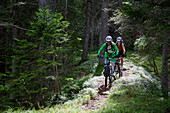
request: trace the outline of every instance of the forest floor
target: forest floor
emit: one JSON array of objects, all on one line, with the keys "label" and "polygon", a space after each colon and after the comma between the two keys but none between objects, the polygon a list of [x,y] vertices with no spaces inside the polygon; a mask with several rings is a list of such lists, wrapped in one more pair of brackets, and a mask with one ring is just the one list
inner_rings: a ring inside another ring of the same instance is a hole
[{"label": "forest floor", "polygon": [[[76,94],[75,99],[66,101],[66,102],[60,105],[56,105],[52,107],[48,108],[48,107],[38,110],[33,109],[27,110],[18,109],[15,113],[26,113],[24,112],[31,113],[104,113],[102,112],[111,113],[120,113],[124,112],[129,113],[133,112],[142,113],[146,112],[149,113],[157,112],[162,113],[169,113],[170,109],[169,98],[167,99],[163,97],[162,98],[161,89],[161,82],[158,80],[152,77],[150,73],[147,72],[144,68],[140,66],[136,66],[135,64],[131,62],[127,59],[124,59],[124,65],[123,76],[120,78],[117,77],[117,79],[113,81],[111,85],[105,88],[104,83],[104,79],[105,79],[102,73],[102,72],[97,76],[91,76],[88,80],[83,83],[83,89],[80,90],[78,94]],[[6,113],[11,113],[12,109],[9,109]]]},{"label": "forest floor", "polygon": [[[90,100],[89,99],[88,103],[82,106],[82,109],[87,110],[94,110],[99,109],[104,103],[105,105],[104,101],[108,98],[112,88],[112,85],[109,85],[108,83],[107,87],[105,87],[104,78],[103,81],[99,82],[98,87],[98,92],[97,96],[96,96]],[[126,60],[124,63],[125,66],[123,70],[123,77],[125,77],[129,76],[129,75],[131,71],[129,66],[128,68],[128,63]],[[112,81],[112,84],[114,84],[114,81]],[[117,79],[119,79],[118,77]],[[109,81],[108,82],[109,84]]]}]

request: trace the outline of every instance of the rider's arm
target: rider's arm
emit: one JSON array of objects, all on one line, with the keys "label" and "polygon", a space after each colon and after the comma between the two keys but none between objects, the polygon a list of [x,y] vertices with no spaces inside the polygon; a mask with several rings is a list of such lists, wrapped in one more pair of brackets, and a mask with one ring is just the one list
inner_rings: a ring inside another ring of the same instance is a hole
[{"label": "rider's arm", "polygon": [[98,55],[100,55],[101,51],[106,47],[106,43],[104,43],[100,49],[99,48]]},{"label": "rider's arm", "polygon": [[115,43],[113,43],[113,45],[116,51],[116,55],[120,54],[119,53],[119,51]]},{"label": "rider's arm", "polygon": [[123,43],[122,42],[123,53],[125,53],[125,48]]}]

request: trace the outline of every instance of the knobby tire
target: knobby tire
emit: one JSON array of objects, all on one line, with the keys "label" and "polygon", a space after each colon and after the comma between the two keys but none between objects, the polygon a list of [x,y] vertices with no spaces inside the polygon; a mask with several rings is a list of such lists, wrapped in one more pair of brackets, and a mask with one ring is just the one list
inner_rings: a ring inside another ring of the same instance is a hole
[{"label": "knobby tire", "polygon": [[[109,73],[111,73],[109,71],[109,67],[107,65],[105,72],[106,72],[105,79],[105,87],[107,87],[107,77],[109,77]],[[110,79],[111,78],[109,78],[109,79]]]}]

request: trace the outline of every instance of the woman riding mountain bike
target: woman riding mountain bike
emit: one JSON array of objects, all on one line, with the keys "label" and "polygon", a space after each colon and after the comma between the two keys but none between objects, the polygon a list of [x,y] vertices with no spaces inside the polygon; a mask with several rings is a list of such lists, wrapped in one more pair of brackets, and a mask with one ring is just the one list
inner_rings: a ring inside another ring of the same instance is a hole
[{"label": "woman riding mountain bike", "polygon": [[[105,42],[99,50],[98,53],[98,57],[100,57],[100,54],[103,49],[105,49],[104,60],[105,58],[104,67],[104,75],[105,77],[105,72],[108,62],[108,61],[107,57],[111,57],[115,56],[119,54],[119,51],[115,43],[113,42],[112,41],[112,37],[111,36],[107,36],[106,39],[106,44]],[[115,58],[111,58],[112,70],[111,74],[113,75],[111,76],[114,76],[114,72]]]},{"label": "woman riding mountain bike", "polygon": [[[125,47],[123,41],[121,37],[117,37],[116,44],[119,51],[119,54],[117,55],[121,56],[120,61],[121,59],[121,65],[120,69],[123,70],[123,58],[125,55],[125,51],[126,53]],[[116,66],[116,68],[117,68],[117,67]]]}]

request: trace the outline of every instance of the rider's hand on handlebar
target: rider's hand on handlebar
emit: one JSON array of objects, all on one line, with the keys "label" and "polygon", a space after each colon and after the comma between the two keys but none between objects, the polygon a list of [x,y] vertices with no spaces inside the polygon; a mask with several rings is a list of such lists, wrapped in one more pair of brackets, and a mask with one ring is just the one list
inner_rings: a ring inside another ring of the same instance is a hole
[{"label": "rider's hand on handlebar", "polygon": [[115,56],[111,57],[114,58],[115,58]]},{"label": "rider's hand on handlebar", "polygon": [[122,53],[124,54],[121,56],[126,57],[126,53]]},{"label": "rider's hand on handlebar", "polygon": [[111,58],[115,58],[120,56],[118,55],[114,56]]}]

